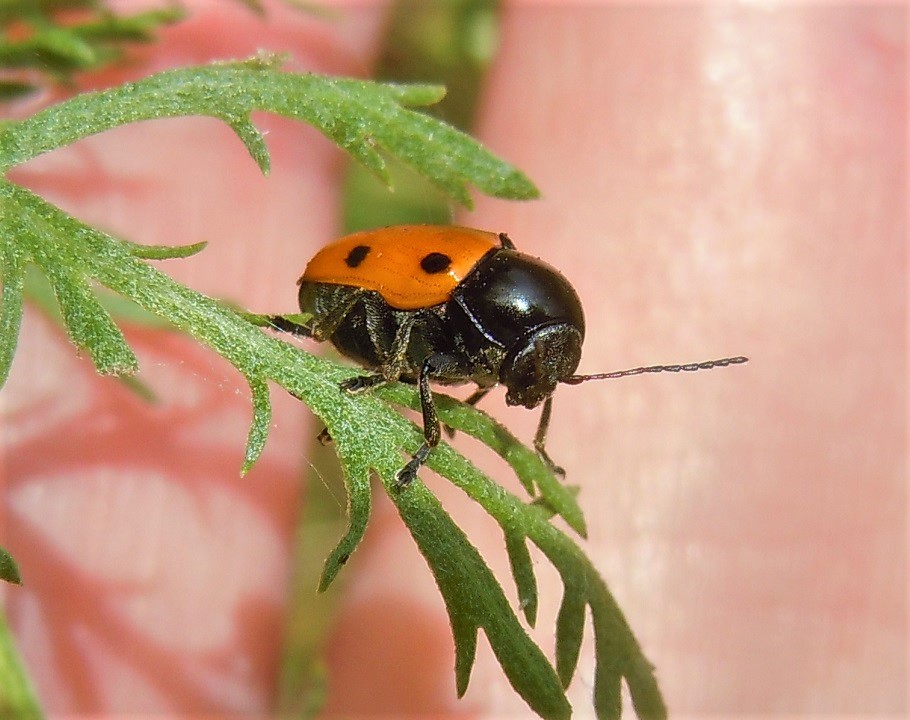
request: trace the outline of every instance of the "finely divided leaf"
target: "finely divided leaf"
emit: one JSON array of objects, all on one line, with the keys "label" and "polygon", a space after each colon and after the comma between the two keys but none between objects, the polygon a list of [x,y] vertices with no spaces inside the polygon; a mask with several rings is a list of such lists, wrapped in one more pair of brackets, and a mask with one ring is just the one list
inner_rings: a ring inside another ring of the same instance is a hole
[{"label": "finely divided leaf", "polygon": [[577,587],[574,576],[567,579],[564,575],[565,590],[557,618],[556,633],[556,666],[557,672],[564,687],[568,687],[577,666],[582,640],[584,628],[586,601],[586,593],[583,587]]},{"label": "finely divided leaf", "polygon": [[517,619],[498,583],[476,549],[421,482],[404,491],[392,492],[390,496],[431,568],[446,604],[458,645],[456,665],[459,691],[463,691],[474,652],[473,637],[478,627],[483,629],[497,658],[513,687],[535,712],[543,718],[568,718],[571,714],[571,708],[563,693],[556,673],[539,648],[534,644]]},{"label": "finely divided leaf", "polygon": [[135,373],[139,363],[119,329],[97,299],[85,279],[57,264],[44,262],[45,257],[35,259],[50,281],[59,304],[66,330],[74,344],[78,347],[87,350],[100,374],[116,374]]},{"label": "finely divided leaf", "polygon": [[654,668],[643,654],[620,609],[599,577],[595,577],[588,591],[594,630],[596,659],[594,691],[594,705],[599,718],[618,718],[621,712],[620,688],[622,679],[625,678],[637,716],[642,720],[666,720],[667,710],[654,673]]},{"label": "finely divided leaf", "polygon": [[178,259],[187,258],[200,252],[205,249],[207,245],[207,241],[203,241],[191,244],[178,246],[156,245],[144,245],[127,241],[123,241],[125,245],[134,256],[139,258],[157,260]]},{"label": "finely divided leaf", "polygon": [[346,461],[341,455],[344,467],[345,483],[348,495],[348,530],[326,560],[318,588],[319,592],[324,592],[330,585],[361,541],[365,532],[371,509],[371,492],[368,468],[355,461]]},{"label": "finely divided leaf", "polygon": [[10,629],[1,606],[0,608],[0,716],[5,720],[43,720],[44,716],[38,704],[33,688],[26,675]]},{"label": "finely divided leaf", "polygon": [[15,561],[9,553],[4,548],[0,547],[0,580],[13,584],[20,585],[22,581],[18,567]]},{"label": "finely divided leaf", "polygon": [[279,71],[277,56],[263,56],[254,60],[167,71],[133,83],[96,93],[85,93],[46,109],[25,120],[6,124],[0,135],[0,170],[5,170],[52,149],[120,125],[154,118],[206,115],[221,119],[233,128],[264,173],[268,171],[268,154],[261,134],[248,120],[252,111],[267,111],[308,122],[381,177],[387,179],[385,163],[379,151],[383,149],[405,162],[464,205],[470,205],[469,183],[496,197],[523,199],[536,197],[538,191],[523,173],[495,157],[469,136],[434,118],[405,108],[406,103],[426,104],[437,99],[443,91],[435,86],[404,86]]},{"label": "finely divided leaf", "polygon": [[519,607],[523,610],[526,620],[531,627],[535,626],[538,604],[537,585],[531,558],[524,535],[516,531],[505,530],[506,548],[518,594]]},{"label": "finely divided leaf", "polygon": [[7,100],[25,91],[32,92],[49,83],[64,84],[72,80],[74,74],[87,70],[97,70],[123,58],[127,44],[152,40],[161,26],[177,21],[185,15],[180,7],[171,7],[128,15],[125,6],[115,13],[96,0],[4,0],[0,5],[0,22],[5,30],[0,46],[0,66],[8,73],[21,73],[0,84],[0,99]]},{"label": "finely divided leaf", "polygon": [[[6,382],[18,340],[23,308],[24,267],[22,258],[13,243],[4,242],[0,248],[0,270],[3,284],[0,304],[0,388]],[[7,237],[8,229],[3,226],[4,212],[0,211],[0,235]]]},{"label": "finely divided leaf", "polygon": [[268,383],[266,379],[260,376],[251,375],[247,377],[251,393],[251,398],[253,409],[253,416],[250,427],[247,440],[244,461],[241,472],[243,476],[253,467],[261,454],[268,435],[271,418],[271,406]]},{"label": "finely divided leaf", "polygon": [[[584,518],[573,488],[559,482],[552,472],[535,451],[526,447],[505,427],[480,410],[443,395],[433,395],[440,418],[449,427],[475,437],[502,457],[513,469],[527,492],[532,496],[536,487],[540,494],[537,500],[553,513],[557,514],[582,537],[586,537],[586,527]],[[416,390],[409,386],[399,384],[380,388],[375,393],[392,402],[416,409],[420,409],[419,398]],[[535,507],[529,511],[542,511],[542,508]]]}]

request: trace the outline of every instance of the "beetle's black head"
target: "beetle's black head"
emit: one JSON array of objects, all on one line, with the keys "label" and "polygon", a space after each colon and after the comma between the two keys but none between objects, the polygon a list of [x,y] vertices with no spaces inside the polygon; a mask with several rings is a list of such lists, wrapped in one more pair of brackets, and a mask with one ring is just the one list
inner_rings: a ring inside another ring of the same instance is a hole
[{"label": "beetle's black head", "polygon": [[486,345],[500,349],[500,363],[496,370],[499,382],[507,387],[507,403],[533,408],[553,393],[556,384],[573,373],[579,363],[584,332],[584,319],[580,301],[568,280],[552,267],[535,258],[511,249],[498,249],[482,260],[462,283],[453,298],[465,313],[481,341],[477,353]]},{"label": "beetle's black head", "polygon": [[565,378],[572,375],[579,364],[583,337],[578,327],[568,323],[553,323],[538,328],[522,341],[518,343],[506,357],[500,370],[500,382],[507,387],[506,403],[510,405],[521,405],[527,408],[535,407],[552,394],[557,384]]}]

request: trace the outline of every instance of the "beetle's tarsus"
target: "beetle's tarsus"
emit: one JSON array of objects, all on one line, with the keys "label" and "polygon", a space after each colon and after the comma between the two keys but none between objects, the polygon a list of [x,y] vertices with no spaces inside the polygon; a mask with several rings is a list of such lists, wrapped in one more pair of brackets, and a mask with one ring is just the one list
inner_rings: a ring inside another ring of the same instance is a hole
[{"label": "beetle's tarsus", "polygon": [[342,381],[339,385],[340,389],[350,394],[358,394],[372,388],[377,387],[387,382],[387,380],[382,374],[366,375],[353,377]]},{"label": "beetle's tarsus", "polygon": [[303,337],[312,337],[312,329],[306,326],[296,323],[281,315],[267,315],[266,319],[268,327],[276,331],[288,333]]},{"label": "beetle's tarsus", "polygon": [[430,453],[431,447],[426,442],[421,444],[420,448],[414,454],[409,462],[395,474],[395,486],[400,489],[412,483],[416,478],[419,470],[425,462]]},{"label": "beetle's tarsus", "polygon": [[562,478],[566,477],[566,473],[565,469],[555,463],[543,447],[534,447],[541,459],[548,467],[552,472]]}]

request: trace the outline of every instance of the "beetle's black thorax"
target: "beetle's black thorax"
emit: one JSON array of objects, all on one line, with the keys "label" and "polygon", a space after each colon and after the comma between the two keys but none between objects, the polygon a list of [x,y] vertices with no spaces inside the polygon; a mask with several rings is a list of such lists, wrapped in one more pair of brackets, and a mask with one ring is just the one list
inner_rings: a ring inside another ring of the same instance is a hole
[{"label": "beetle's black thorax", "polygon": [[450,314],[454,323],[459,316],[476,330],[476,335],[507,350],[545,325],[559,323],[574,325],[584,335],[584,320],[580,301],[568,281],[555,269],[539,260],[514,250],[497,249],[486,256],[462,282],[452,295]]},{"label": "beetle's black thorax", "polygon": [[508,388],[507,403],[533,407],[550,395],[558,382],[575,371],[579,361],[585,326],[580,300],[569,282],[556,270],[540,260],[511,249],[498,249],[488,254],[460,284],[448,304],[451,325],[459,328],[468,353],[484,352],[484,348],[496,347],[499,351],[495,372],[498,381]]}]

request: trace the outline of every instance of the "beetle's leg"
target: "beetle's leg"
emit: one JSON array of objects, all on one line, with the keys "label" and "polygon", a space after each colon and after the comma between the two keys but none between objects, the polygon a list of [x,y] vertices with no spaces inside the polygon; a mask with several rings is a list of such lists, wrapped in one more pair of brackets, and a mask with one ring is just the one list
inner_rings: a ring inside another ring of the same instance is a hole
[{"label": "beetle's leg", "polygon": [[439,442],[441,435],[440,424],[429,384],[431,377],[435,375],[444,375],[455,363],[450,356],[439,354],[431,356],[424,361],[418,377],[418,388],[420,397],[425,440],[411,459],[396,475],[396,485],[403,486],[410,484],[415,478],[419,469],[426,460],[430,452]]},{"label": "beetle's leg", "polygon": [[534,440],[534,447],[540,457],[554,473],[561,476],[565,476],[565,470],[554,462],[545,450],[545,441],[551,415],[552,407],[552,396],[548,396],[544,402],[540,419]]},{"label": "beetle's leg", "polygon": [[411,333],[418,313],[409,313],[404,315],[393,340],[391,348],[383,348],[379,340],[380,334],[374,335],[372,331],[370,333],[381,359],[382,374],[390,381],[398,379],[401,374],[401,370],[410,340]]},{"label": "beetle's leg", "polygon": [[356,291],[352,292],[339,293],[334,296],[334,304],[325,310],[318,321],[314,318],[304,324],[296,323],[281,315],[266,316],[272,329],[281,332],[285,332],[304,337],[310,337],[319,342],[323,342],[329,339],[337,329],[366,291]]},{"label": "beetle's leg", "polygon": [[409,462],[400,470],[395,474],[395,483],[398,488],[403,487],[412,483],[417,476],[417,473],[428,457],[431,450],[431,446],[424,442],[414,454]]},{"label": "beetle's leg", "polygon": [[386,384],[389,380],[381,373],[352,377],[342,381],[339,385],[340,389],[351,394],[357,394],[366,390]]},{"label": "beetle's leg", "polygon": [[369,336],[376,350],[381,363],[381,372],[363,376],[358,376],[341,382],[341,388],[346,391],[354,393],[382,385],[388,382],[396,380],[400,376],[402,362],[406,353],[415,319],[414,313],[405,315],[395,334],[391,347],[386,347],[382,342],[382,335],[379,323],[381,308],[369,300],[366,304],[366,328]]},{"label": "beetle's leg", "polygon": [[304,325],[292,321],[281,315],[270,315],[266,317],[269,328],[279,332],[284,332],[303,337],[312,337],[313,333],[312,329]]},{"label": "beetle's leg", "polygon": [[469,397],[464,400],[464,403],[471,406],[475,405],[489,393],[493,389],[493,385],[488,387],[478,387]]},{"label": "beetle's leg", "polygon": [[498,234],[498,238],[500,242],[501,247],[505,249],[512,250],[516,250],[514,243],[508,236],[506,233],[503,232]]},{"label": "beetle's leg", "polygon": [[[492,386],[488,387],[479,387],[467,398],[463,402],[468,405],[473,406],[488,394],[492,390]],[[453,438],[456,431],[448,425],[443,425],[444,431],[449,439]]]}]

